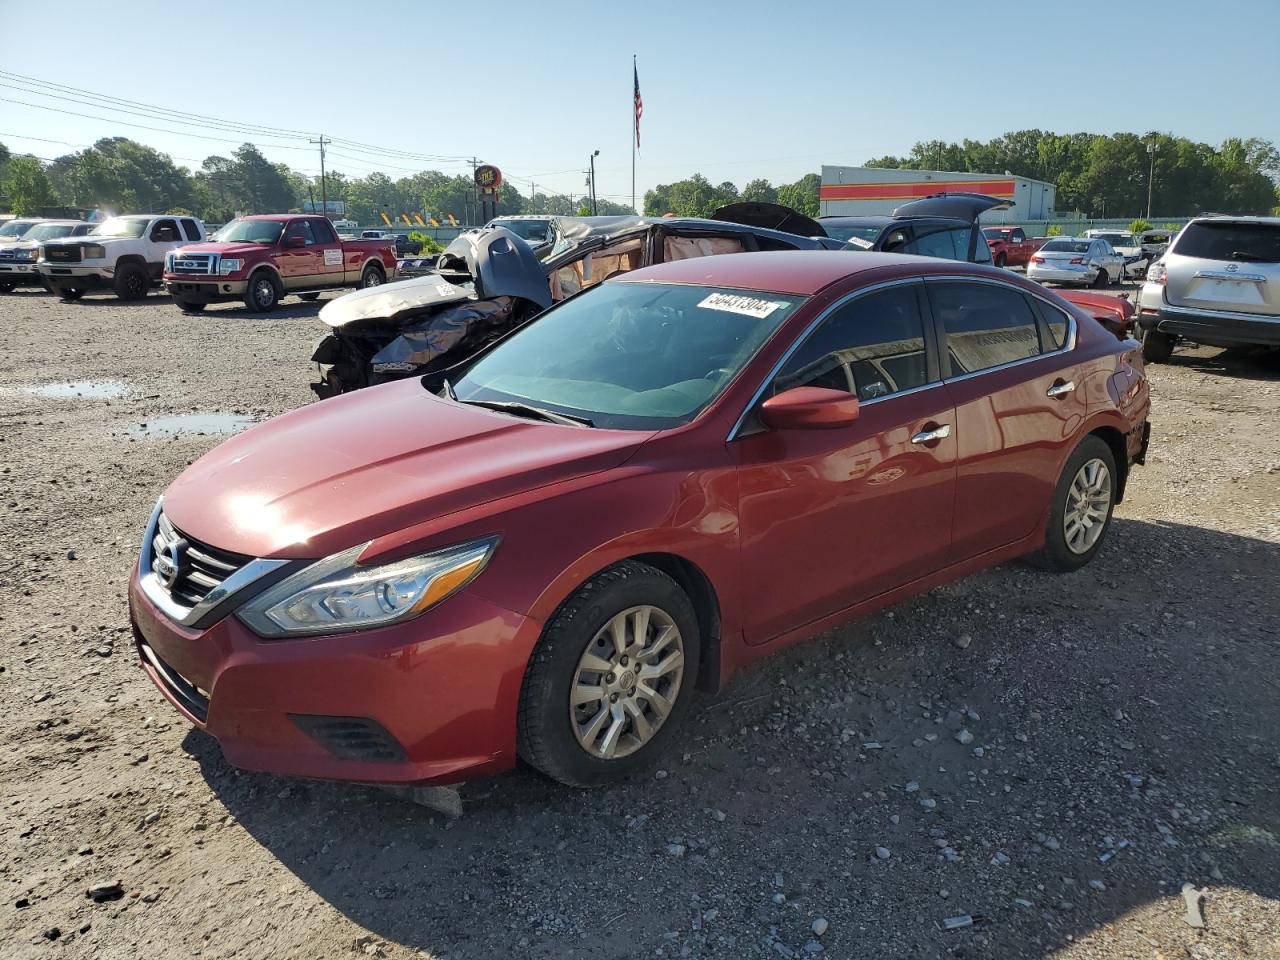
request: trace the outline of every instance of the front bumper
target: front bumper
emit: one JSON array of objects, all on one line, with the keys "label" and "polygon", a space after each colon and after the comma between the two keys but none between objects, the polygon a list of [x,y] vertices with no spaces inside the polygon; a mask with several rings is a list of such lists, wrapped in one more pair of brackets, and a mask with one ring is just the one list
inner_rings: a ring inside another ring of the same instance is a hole
[{"label": "front bumper", "polygon": [[0,262],[0,283],[11,283],[21,286],[38,286],[43,282],[34,261],[22,261],[6,260]]},{"label": "front bumper", "polygon": [[1280,315],[1272,316],[1176,307],[1162,302],[1157,305],[1152,304],[1144,289],[1137,317],[1139,325],[1146,331],[1152,330],[1181,337],[1201,344],[1224,347],[1250,345],[1280,347]]},{"label": "front bumper", "polygon": [[[542,628],[537,623],[463,591],[418,618],[396,626],[327,637],[264,641],[230,615],[202,631],[180,626],[157,609],[140,589],[135,570],[129,589],[131,620],[143,670],[186,719],[216,737],[229,763],[244,769],[305,777],[379,783],[449,783],[499,772],[514,765],[516,757],[516,713],[525,667]],[[320,731],[351,728],[385,732],[381,748],[359,758]]]},{"label": "front bumper", "polygon": [[189,302],[202,303],[209,303],[243,299],[247,289],[247,280],[234,280],[218,277],[211,277],[206,280],[196,280],[186,276],[174,276],[166,275],[164,279],[164,288],[177,299]]},{"label": "front bumper", "polygon": [[90,290],[108,288],[112,285],[114,278],[114,269],[100,265],[59,265],[51,264],[46,261],[40,261],[36,266],[41,277],[56,291],[64,289]]},{"label": "front bumper", "polygon": [[1035,281],[1068,284],[1081,284],[1088,285],[1094,282],[1099,271],[1095,269],[1073,270],[1050,268],[1034,264],[1029,264],[1026,271],[1027,278]]}]

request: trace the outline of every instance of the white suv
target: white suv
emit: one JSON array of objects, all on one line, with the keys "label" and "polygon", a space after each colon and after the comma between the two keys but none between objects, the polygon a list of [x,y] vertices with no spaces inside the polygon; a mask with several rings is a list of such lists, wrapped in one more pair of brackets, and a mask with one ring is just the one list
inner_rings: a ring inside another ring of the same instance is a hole
[{"label": "white suv", "polygon": [[91,289],[111,289],[122,300],[140,300],[161,280],[165,253],[186,243],[205,240],[207,236],[203,223],[191,217],[143,214],[114,217],[104,221],[88,236],[49,241],[42,246],[37,268],[51,289],[65,300],[78,300]]},{"label": "white suv", "polygon": [[1152,264],[1138,298],[1138,323],[1144,333],[1143,359],[1156,362],[1167,360],[1179,338],[1210,346],[1257,345],[1280,347],[1280,218],[1218,216],[1195,219],[1186,225],[1157,263]]}]

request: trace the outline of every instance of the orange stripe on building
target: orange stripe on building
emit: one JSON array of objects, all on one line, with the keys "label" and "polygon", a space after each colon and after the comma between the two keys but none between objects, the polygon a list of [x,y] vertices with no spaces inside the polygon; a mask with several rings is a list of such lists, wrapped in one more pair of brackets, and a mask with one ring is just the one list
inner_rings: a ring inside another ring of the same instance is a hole
[{"label": "orange stripe on building", "polygon": [[1000,197],[1013,197],[1015,193],[1015,181],[1011,179],[983,181],[929,181],[882,183],[824,184],[820,186],[820,200],[860,200],[915,199],[942,192],[975,192]]}]

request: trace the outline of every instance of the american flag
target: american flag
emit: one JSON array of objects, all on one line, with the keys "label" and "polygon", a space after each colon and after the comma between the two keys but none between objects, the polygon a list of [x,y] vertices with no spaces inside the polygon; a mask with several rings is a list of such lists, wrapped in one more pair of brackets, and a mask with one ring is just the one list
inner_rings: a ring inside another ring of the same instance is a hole
[{"label": "american flag", "polygon": [[639,149],[640,145],[640,121],[643,114],[643,103],[638,78],[638,71],[633,57],[634,94],[635,134],[636,148]]}]

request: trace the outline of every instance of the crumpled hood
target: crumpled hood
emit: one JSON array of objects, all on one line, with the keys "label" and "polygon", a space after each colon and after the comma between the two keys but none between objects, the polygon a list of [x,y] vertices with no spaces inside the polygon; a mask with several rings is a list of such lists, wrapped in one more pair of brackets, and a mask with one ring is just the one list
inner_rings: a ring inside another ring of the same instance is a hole
[{"label": "crumpled hood", "polygon": [[544,486],[616,467],[626,461],[651,434],[644,432],[579,428],[522,419],[441,399],[428,393],[416,378],[351,393],[293,411],[228,440],[188,467],[164,493],[165,514],[185,534],[220,548],[255,557],[319,558],[411,525]]},{"label": "crumpled hood", "polygon": [[472,286],[455,284],[436,274],[422,276],[358,290],[328,302],[322,308],[319,315],[321,320],[330,327],[341,327],[359,320],[395,320],[438,306],[474,298]]}]

